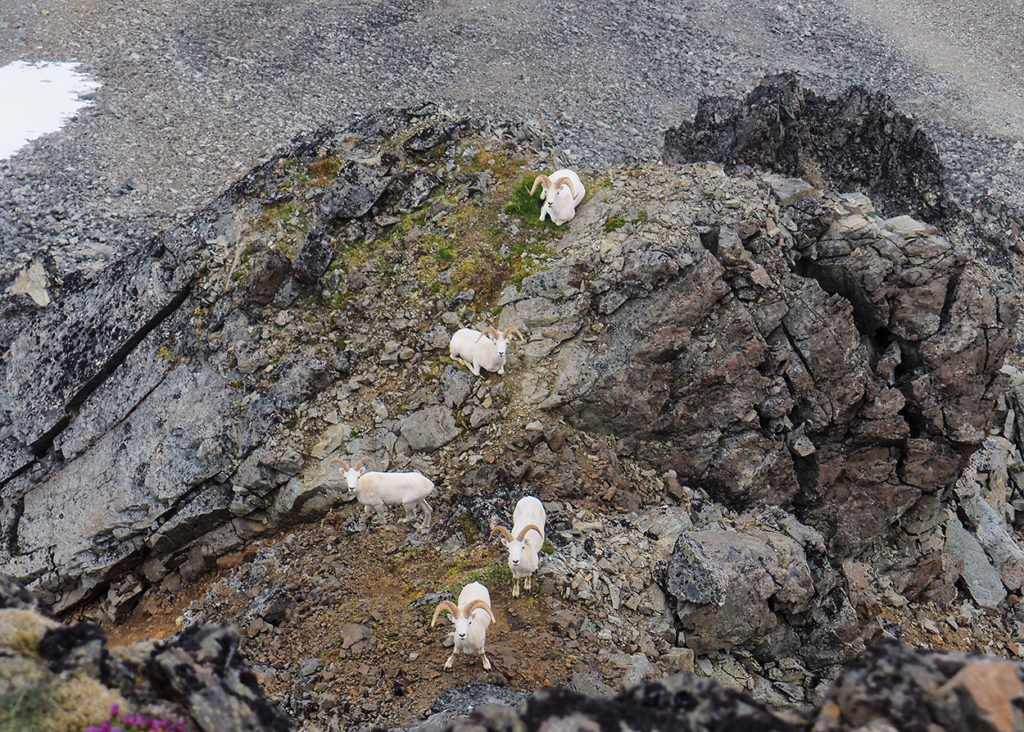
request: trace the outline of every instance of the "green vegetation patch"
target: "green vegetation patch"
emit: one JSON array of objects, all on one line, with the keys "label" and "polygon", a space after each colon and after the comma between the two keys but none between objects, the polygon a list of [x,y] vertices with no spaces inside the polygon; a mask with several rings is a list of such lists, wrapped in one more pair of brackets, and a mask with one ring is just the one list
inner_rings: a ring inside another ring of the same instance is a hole
[{"label": "green vegetation patch", "polygon": [[612,216],[607,219],[604,226],[605,231],[610,233],[619,229],[626,225],[626,220],[620,216]]}]

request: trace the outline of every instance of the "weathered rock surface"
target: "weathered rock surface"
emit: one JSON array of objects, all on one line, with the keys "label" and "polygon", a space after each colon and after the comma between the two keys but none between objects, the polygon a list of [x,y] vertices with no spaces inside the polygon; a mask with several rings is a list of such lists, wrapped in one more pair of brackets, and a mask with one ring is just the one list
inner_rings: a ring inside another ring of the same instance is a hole
[{"label": "weathered rock surface", "polygon": [[[716,182],[713,169],[686,181],[667,171],[653,173],[671,195],[666,203],[642,197],[629,203],[645,211],[643,223],[608,234],[587,217],[561,242],[568,255],[545,272],[524,279],[520,293],[504,297],[503,324],[521,324],[532,332],[524,360],[529,373],[525,397],[543,409],[555,410],[580,428],[638,441],[637,452],[729,505],[792,504],[799,518],[822,532],[837,557],[854,556],[925,494],[935,494],[953,483],[964,460],[959,455],[978,446],[995,418],[998,389],[993,385],[1018,317],[1011,298],[994,290],[984,276],[925,224],[879,219],[864,197],[802,198],[792,207],[750,202],[748,184]],[[713,206],[701,202],[716,185]]]},{"label": "weathered rock surface", "polygon": [[[777,175],[729,177],[712,164],[613,171],[597,180],[569,230],[553,230],[506,207],[526,176],[519,147],[480,132],[477,125],[423,110],[375,114],[343,132],[312,133],[240,180],[217,202],[117,268],[61,280],[46,306],[0,300],[6,382],[0,390],[0,564],[62,610],[96,600],[86,611],[115,621],[152,612],[211,567],[243,567],[215,585],[183,617],[238,621],[259,657],[261,680],[302,724],[373,723],[413,709],[405,695],[422,677],[420,612],[403,599],[389,617],[361,606],[338,619],[336,638],[315,621],[372,559],[379,562],[358,599],[379,608],[380,579],[401,566],[410,574],[393,595],[433,596],[453,581],[446,568],[499,571],[482,540],[526,492],[551,505],[535,623],[619,688],[663,672],[688,668],[776,705],[813,703],[867,639],[903,633],[893,614],[919,596],[945,604],[971,596],[948,620],[950,628],[979,619],[978,603],[1013,621],[1024,580],[1024,555],[1015,536],[1024,515],[1017,400],[1014,375],[1003,368],[1017,319],[1015,302],[936,228],[908,216],[881,217],[865,195],[827,193],[803,180]],[[379,525],[362,534],[335,458],[367,455],[385,470],[420,470],[438,485],[434,533],[422,536]],[[506,375],[473,376],[446,358],[447,335],[460,325],[518,327],[528,339],[511,347]],[[549,642],[541,635],[496,645],[495,683]],[[329,538],[308,529],[249,553],[242,547],[293,522],[322,517],[333,508]],[[190,637],[183,655],[217,662],[233,642]],[[326,688],[345,675],[363,696],[342,707]],[[232,721],[194,701],[195,717],[227,728]],[[244,698],[245,674],[224,667],[225,684]],[[394,642],[402,645],[408,668],[383,663]],[[437,572],[431,587],[417,585],[425,571]],[[185,662],[176,650],[163,666]]]},{"label": "weathered rock surface", "polygon": [[753,648],[758,658],[767,659],[798,656],[808,666],[817,668],[850,659],[863,648],[858,636],[858,621],[853,608],[841,590],[838,576],[830,569],[821,536],[786,515],[762,515],[757,520],[741,517],[738,526],[682,531],[673,549],[666,573],[666,589],[676,601],[675,611],[686,633],[686,645],[698,654],[740,647]]},{"label": "weathered rock surface", "polygon": [[102,629],[88,624],[63,625],[38,611],[46,608],[8,577],[0,575],[0,636],[0,720],[10,729],[32,729],[75,732],[109,718],[109,705],[118,704],[123,711],[184,721],[190,728],[207,732],[230,730],[288,730],[293,727],[280,709],[264,697],[252,672],[239,653],[237,631],[225,626],[194,626],[167,641],[146,641],[115,650],[107,649]]}]

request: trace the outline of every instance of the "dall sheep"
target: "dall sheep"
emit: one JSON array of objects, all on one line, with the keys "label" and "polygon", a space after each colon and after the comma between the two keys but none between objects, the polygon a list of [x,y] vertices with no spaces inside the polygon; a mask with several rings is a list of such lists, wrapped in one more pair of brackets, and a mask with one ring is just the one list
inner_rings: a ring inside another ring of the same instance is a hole
[{"label": "dall sheep", "polygon": [[444,670],[452,670],[456,654],[479,654],[482,658],[483,669],[490,671],[492,666],[485,652],[486,633],[489,626],[495,620],[491,607],[488,589],[478,581],[466,585],[459,594],[458,605],[446,600],[441,602],[436,606],[430,625],[434,627],[441,613],[445,611],[449,612],[448,618],[454,625],[454,649],[444,665]]},{"label": "dall sheep", "polygon": [[541,501],[534,496],[525,496],[517,502],[513,515],[513,528],[511,532],[503,527],[497,526],[492,529],[491,537],[498,533],[509,552],[508,565],[515,581],[512,593],[513,597],[520,597],[519,579],[523,579],[526,591],[531,590],[531,576],[539,567],[539,554],[545,540],[544,531],[546,520],[546,512]]},{"label": "dall sheep", "polygon": [[363,506],[368,514],[373,507],[380,519],[386,522],[388,517],[384,505],[403,504],[406,516],[398,521],[401,523],[411,522],[415,517],[415,510],[418,506],[423,512],[423,520],[419,528],[422,532],[429,527],[432,516],[432,509],[425,499],[434,491],[434,483],[420,472],[362,472],[364,462],[369,462],[377,467],[371,457],[363,457],[352,466],[340,458],[334,458],[332,462],[340,462],[344,467],[344,475],[350,491]]},{"label": "dall sheep", "polygon": [[548,216],[554,224],[559,226],[574,218],[576,208],[583,199],[586,193],[585,187],[577,173],[569,169],[560,169],[547,176],[542,174],[535,178],[529,194],[534,194],[539,183],[542,187],[541,197],[544,202],[541,209],[540,220]]},{"label": "dall sheep", "polygon": [[[508,328],[502,333],[491,327],[479,331],[469,328],[462,328],[453,335],[450,341],[450,357],[465,363],[476,377],[480,375],[480,368],[503,375],[508,344],[512,334],[517,336],[522,340],[526,340],[516,328]],[[490,339],[487,334],[493,334],[495,340]]]}]

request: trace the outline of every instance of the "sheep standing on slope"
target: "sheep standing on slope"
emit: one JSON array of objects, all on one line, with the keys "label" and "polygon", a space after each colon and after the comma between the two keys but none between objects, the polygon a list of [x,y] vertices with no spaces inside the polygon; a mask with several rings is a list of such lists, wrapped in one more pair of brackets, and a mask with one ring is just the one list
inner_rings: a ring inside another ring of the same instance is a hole
[{"label": "sheep standing on slope", "polygon": [[[490,326],[480,331],[468,328],[462,328],[453,335],[450,341],[450,355],[452,359],[461,361],[469,367],[474,375],[479,376],[481,368],[504,375],[507,348],[511,335],[517,335],[521,340],[526,340],[516,328],[508,328],[502,334]],[[489,339],[488,334],[493,334],[495,340]]]},{"label": "sheep standing on slope", "polygon": [[539,183],[542,187],[541,197],[544,202],[541,209],[540,220],[548,216],[554,224],[560,226],[575,217],[575,210],[586,194],[586,190],[578,175],[570,169],[561,169],[548,175],[537,175],[530,190],[530,196],[534,194]]},{"label": "sheep standing on slope", "polygon": [[392,473],[388,472],[361,472],[364,463],[369,462],[377,467],[371,457],[363,457],[351,467],[342,458],[334,458],[331,462],[340,462],[344,467],[344,475],[350,491],[355,493],[356,499],[364,506],[367,513],[373,508],[385,523],[388,517],[384,505],[401,504],[405,507],[406,516],[399,523],[411,522],[415,517],[415,511],[418,506],[425,516],[418,530],[423,531],[429,527],[433,511],[425,499],[434,491],[434,484],[425,476],[417,472]]},{"label": "sheep standing on slope", "polygon": [[439,616],[444,610],[449,612],[448,618],[454,625],[454,649],[444,665],[444,669],[449,670],[453,668],[455,657],[457,653],[470,654],[476,653],[481,656],[484,670],[491,670],[491,663],[485,653],[486,632],[490,624],[496,620],[491,609],[489,592],[485,586],[477,581],[466,585],[459,594],[458,605],[446,600],[437,605],[431,621],[431,627],[435,626]]},{"label": "sheep standing on slope", "polygon": [[530,591],[532,574],[539,568],[539,554],[545,540],[544,531],[546,520],[546,512],[541,501],[534,496],[525,496],[517,502],[513,515],[513,528],[511,532],[506,528],[497,526],[492,529],[491,538],[497,533],[509,551],[508,565],[515,580],[512,597],[520,597],[520,578],[524,579],[525,590]]}]

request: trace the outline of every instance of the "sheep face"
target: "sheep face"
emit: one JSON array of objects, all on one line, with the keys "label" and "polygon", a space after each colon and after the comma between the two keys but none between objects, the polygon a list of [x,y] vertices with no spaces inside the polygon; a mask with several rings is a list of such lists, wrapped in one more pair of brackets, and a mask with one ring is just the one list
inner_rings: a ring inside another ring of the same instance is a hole
[{"label": "sheep face", "polygon": [[525,541],[515,540],[510,542],[506,542],[506,546],[509,554],[508,561],[509,566],[513,571],[520,566],[523,560],[523,553],[526,546]]},{"label": "sheep face", "polygon": [[362,473],[362,471],[356,468],[350,468],[345,470],[343,474],[347,483],[350,492],[355,492],[357,488],[359,479]]},{"label": "sheep face", "polygon": [[542,221],[546,216],[550,218],[552,222],[560,226],[575,217],[575,206],[574,197],[568,186],[563,184],[556,188],[552,187],[545,188],[544,195],[545,201],[542,208],[540,217]]},{"label": "sheep face", "polygon": [[496,356],[500,359],[501,363],[504,364],[509,341],[502,335],[497,338],[494,342]]}]

